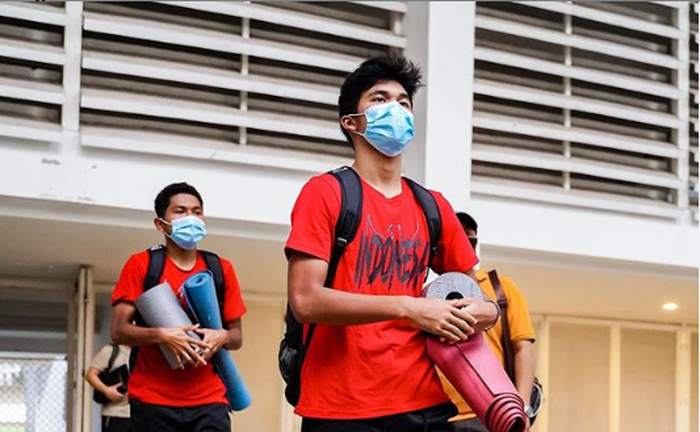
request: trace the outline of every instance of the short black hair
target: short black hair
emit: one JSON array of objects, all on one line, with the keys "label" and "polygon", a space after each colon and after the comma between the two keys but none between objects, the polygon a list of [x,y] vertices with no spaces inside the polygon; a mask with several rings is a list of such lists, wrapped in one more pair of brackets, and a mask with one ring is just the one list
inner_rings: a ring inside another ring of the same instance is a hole
[{"label": "short black hair", "polygon": [[[418,66],[404,57],[396,54],[390,54],[371,58],[363,62],[357,69],[347,76],[341,87],[338,102],[339,118],[357,113],[357,107],[362,94],[380,81],[396,81],[405,89],[412,103],[415,93],[422,85],[422,72]],[[353,144],[350,135],[342,126],[341,130],[349,142]]]},{"label": "short black hair", "polygon": [[166,210],[170,204],[170,201],[173,196],[180,194],[187,194],[192,195],[198,199],[203,209],[204,206],[203,199],[198,191],[192,186],[184,182],[172,183],[159,192],[155,199],[154,206],[156,214],[159,218],[164,218]]},{"label": "short black hair", "polygon": [[478,232],[478,225],[474,218],[473,218],[468,214],[465,212],[457,212],[456,215],[463,227],[465,227],[472,230],[476,232]]}]

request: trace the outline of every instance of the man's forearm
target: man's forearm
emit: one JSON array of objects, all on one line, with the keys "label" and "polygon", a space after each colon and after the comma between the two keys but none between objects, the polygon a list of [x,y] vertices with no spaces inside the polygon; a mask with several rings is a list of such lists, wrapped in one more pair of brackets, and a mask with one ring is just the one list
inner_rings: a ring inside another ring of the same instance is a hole
[{"label": "man's forearm", "polygon": [[237,350],[241,348],[242,344],[242,331],[241,324],[240,319],[225,323],[225,327],[227,339],[223,347],[227,350]]},{"label": "man's forearm", "polygon": [[499,310],[498,305],[493,302],[478,300],[474,300],[473,303],[466,307],[465,310],[473,316],[478,322],[472,327],[477,331],[482,331],[495,325],[499,315]]},{"label": "man's forearm", "polygon": [[112,340],[116,343],[121,345],[134,346],[151,345],[163,342],[163,333],[161,328],[152,328],[142,327],[129,323],[123,323],[115,328],[112,334]]},{"label": "man's forearm", "polygon": [[161,343],[164,341],[166,335],[162,328],[155,328],[141,327],[133,324],[136,309],[133,303],[122,301],[113,306],[111,325],[111,338],[113,342],[123,345],[132,346],[151,345]]},{"label": "man's forearm", "polygon": [[404,302],[407,296],[383,296],[344,292],[340,290],[328,289],[323,285],[327,275],[328,264],[322,260],[307,256],[298,254],[292,256],[289,263],[288,286],[290,304],[295,317],[301,322],[308,323],[312,322],[336,325],[342,325],[365,324],[405,317],[407,313]]},{"label": "man's forearm", "polygon": [[325,288],[323,284],[327,274],[327,263],[319,259],[297,256],[292,256],[290,260],[288,280],[289,301],[295,318],[303,323],[318,323],[334,325],[359,325],[405,318],[419,329],[455,342],[465,339],[475,331],[470,327],[478,321],[462,308],[469,305],[469,300],[465,299],[445,301],[433,298],[417,298],[407,295],[370,295]]},{"label": "man's forearm", "polygon": [[106,393],[107,386],[99,379],[98,375],[98,371],[94,368],[90,368],[86,374],[86,379],[93,388],[98,391],[102,393]]},{"label": "man's forearm", "polygon": [[534,381],[534,373],[535,367],[533,345],[531,341],[526,340],[524,341],[519,341],[515,346],[515,364],[516,386],[518,392],[524,400],[525,404],[529,404],[531,396],[532,388]]},{"label": "man's forearm", "polygon": [[[295,317],[301,322],[313,322],[334,325],[351,325],[366,324],[396,319],[412,319],[417,313],[418,309],[425,310],[428,299],[417,298],[406,295],[372,295],[346,292],[323,287],[319,285],[311,289],[297,290],[306,294],[291,296],[290,300]],[[477,320],[476,328],[481,329],[490,326],[498,315],[497,309],[490,303],[476,300],[463,309]]]},{"label": "man's forearm", "polygon": [[371,295],[351,293],[323,288],[315,290],[313,294],[297,298],[292,304],[295,316],[302,322],[316,322],[334,325],[346,325],[365,324],[406,317],[407,313],[407,303],[409,296],[389,296]]},{"label": "man's forearm", "polygon": [[[482,331],[495,325],[500,313],[498,306],[494,303],[483,301],[475,300],[472,304],[466,307],[466,311],[476,318],[477,322],[473,327],[476,331]],[[480,284],[473,268],[464,273],[478,284]],[[484,300],[489,298],[484,293]]]}]

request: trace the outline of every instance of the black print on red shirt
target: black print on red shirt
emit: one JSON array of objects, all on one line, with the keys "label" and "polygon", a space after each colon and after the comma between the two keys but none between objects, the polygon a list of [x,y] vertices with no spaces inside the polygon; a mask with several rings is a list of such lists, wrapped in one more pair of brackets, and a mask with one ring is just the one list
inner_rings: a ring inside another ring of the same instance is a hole
[{"label": "black print on red shirt", "polygon": [[390,292],[394,283],[399,283],[401,288],[412,292],[418,283],[422,282],[427,269],[430,249],[429,243],[419,236],[420,230],[419,223],[409,237],[405,238],[401,225],[389,225],[385,234],[380,233],[374,226],[368,214],[364,232],[360,233],[359,248],[355,273],[355,284],[359,287],[366,285],[371,285],[379,279]]}]

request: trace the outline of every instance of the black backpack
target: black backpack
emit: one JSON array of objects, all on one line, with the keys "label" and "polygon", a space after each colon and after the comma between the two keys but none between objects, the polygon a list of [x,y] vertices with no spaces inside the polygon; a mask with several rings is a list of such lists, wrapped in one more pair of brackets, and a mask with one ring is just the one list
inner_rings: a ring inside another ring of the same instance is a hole
[{"label": "black backpack", "polygon": [[[329,172],[339,183],[341,191],[341,207],[335,228],[335,240],[324,286],[331,289],[339,262],[346,248],[353,240],[357,232],[362,216],[362,206],[363,202],[362,187],[360,179],[356,172],[345,166]],[[286,330],[280,345],[278,355],[278,364],[281,375],[286,384],[285,397],[291,405],[296,406],[299,400],[301,389],[301,370],[316,324],[311,322],[307,333],[306,340],[303,340],[303,325],[296,320],[288,303],[285,318]],[[426,219],[429,231],[430,247],[429,266],[437,251],[438,243],[442,230],[442,224],[439,209],[433,195],[422,186],[408,178],[404,178],[418,201]]]},{"label": "black backpack", "polygon": [[[164,270],[166,255],[164,245],[157,245],[148,249],[149,257],[149,263],[146,275],[143,282],[143,293],[159,284]],[[211,252],[198,250],[204,260],[207,267],[213,274],[219,308],[223,317],[223,309],[225,289],[225,281],[222,266],[219,256]],[[138,347],[134,346],[131,350],[129,361],[129,370],[133,370],[138,353]],[[136,310],[135,319],[136,324],[140,326],[147,326],[140,314]]]},{"label": "black backpack", "polygon": [[[98,373],[98,378],[107,386],[112,386],[119,383],[120,385],[117,390],[122,394],[126,393],[126,385],[128,381],[129,375],[126,365],[123,365],[118,368],[113,369],[114,364],[119,354],[120,350],[119,346],[115,343],[111,343],[111,352],[106,369]],[[98,403],[104,405],[110,404],[111,402],[105,394],[94,388],[93,395],[93,400]]]}]

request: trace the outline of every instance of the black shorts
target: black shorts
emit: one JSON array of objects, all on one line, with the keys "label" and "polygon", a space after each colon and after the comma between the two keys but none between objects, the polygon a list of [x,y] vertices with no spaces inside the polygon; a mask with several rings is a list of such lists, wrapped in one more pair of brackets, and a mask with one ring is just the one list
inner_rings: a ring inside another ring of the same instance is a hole
[{"label": "black shorts", "polygon": [[130,418],[106,416],[102,416],[102,432],[131,432],[131,422]]},{"label": "black shorts", "polygon": [[132,427],[132,432],[196,432],[200,431],[215,432],[231,432],[231,427],[228,406],[224,404],[209,404],[191,407],[173,407],[149,404],[132,399],[130,400]]},{"label": "black shorts", "polygon": [[471,419],[458,421],[451,424],[453,432],[489,432],[487,428],[476,418]]},{"label": "black shorts", "polygon": [[451,403],[447,403],[428,408],[405,413],[369,419],[351,420],[334,420],[303,418],[302,423],[302,432],[452,432],[451,427],[447,420],[457,414],[457,408]]}]

